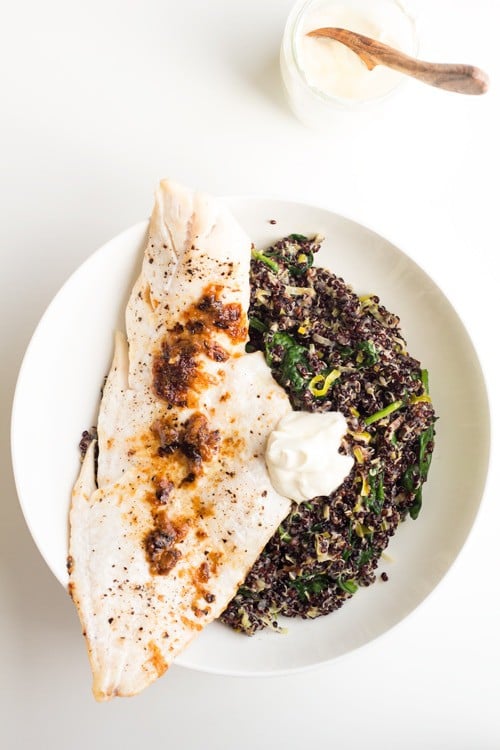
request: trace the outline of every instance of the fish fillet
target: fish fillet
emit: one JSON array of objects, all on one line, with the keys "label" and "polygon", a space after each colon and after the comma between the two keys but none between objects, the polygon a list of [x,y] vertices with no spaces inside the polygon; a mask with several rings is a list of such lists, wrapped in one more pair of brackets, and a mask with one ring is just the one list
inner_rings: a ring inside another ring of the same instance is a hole
[{"label": "fish fillet", "polygon": [[221,202],[163,180],[157,193],[141,270],[126,309],[126,335],[117,333],[112,364],[105,385],[98,418],[97,481],[95,469],[95,444],[90,445],[73,491],[70,515],[69,590],[77,608],[87,644],[93,676],[93,692],[98,700],[134,695],[160,676],[198,633],[223,611],[290,507],[290,501],[273,491],[264,460],[267,437],[279,419],[291,409],[286,395],[274,381],[261,353],[245,354],[248,326],[250,240]]}]

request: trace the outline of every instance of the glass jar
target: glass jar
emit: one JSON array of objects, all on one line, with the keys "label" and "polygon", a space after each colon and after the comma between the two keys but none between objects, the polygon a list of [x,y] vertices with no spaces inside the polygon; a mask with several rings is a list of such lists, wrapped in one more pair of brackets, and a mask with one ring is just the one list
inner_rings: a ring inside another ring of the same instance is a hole
[{"label": "glass jar", "polygon": [[397,90],[406,77],[384,66],[377,66],[370,72],[356,53],[340,43],[330,39],[307,37],[307,32],[320,27],[342,27],[375,38],[412,56],[417,54],[417,37],[415,20],[401,0],[303,0],[299,0],[293,8],[287,20],[281,46],[280,63],[283,82],[291,109],[302,122],[313,127],[327,127],[342,114],[356,112],[378,106]]}]

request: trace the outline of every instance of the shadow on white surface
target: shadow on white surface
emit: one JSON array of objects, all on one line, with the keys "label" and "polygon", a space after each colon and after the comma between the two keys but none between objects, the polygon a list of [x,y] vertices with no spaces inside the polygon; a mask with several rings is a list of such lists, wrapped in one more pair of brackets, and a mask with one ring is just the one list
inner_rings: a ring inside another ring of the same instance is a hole
[{"label": "shadow on white surface", "polygon": [[288,116],[292,117],[285,95],[282,82],[278,57],[274,57],[264,62],[259,60],[260,64],[254,70],[246,74],[251,85],[270,102],[284,114]]}]

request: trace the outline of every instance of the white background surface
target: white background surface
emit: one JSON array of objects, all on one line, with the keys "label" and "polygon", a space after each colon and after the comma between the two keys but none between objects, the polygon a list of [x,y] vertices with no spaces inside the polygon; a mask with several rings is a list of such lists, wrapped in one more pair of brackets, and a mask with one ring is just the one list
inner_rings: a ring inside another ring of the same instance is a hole
[{"label": "white background surface", "polygon": [[499,170],[498,28],[500,7],[496,0],[413,0],[420,22],[422,58],[475,63],[490,71],[492,91],[483,98],[458,97],[409,82],[396,104],[371,120],[320,135],[306,129],[289,114],[280,89],[277,55],[290,0],[179,1],[3,1],[0,34],[0,99],[1,405],[0,740],[1,748],[134,748],[151,744],[184,748],[318,747],[483,750],[500,747],[499,682],[498,532],[500,519],[496,488],[499,480],[494,453],[489,484],[478,519],[460,558],[432,596],[403,624],[363,650],[309,673],[266,680],[219,677],[176,668],[140,696],[99,706],[92,699],[85,650],[72,603],[45,566],[30,537],[18,506],[10,465],[8,438],[11,398],[22,355],[41,313],[62,282],[92,251],[116,233],[148,215],[157,179],[168,175],[195,187],[222,194],[255,193],[317,203],[371,225],[411,255],[432,275],[458,309],[475,342],[489,383],[493,424],[500,411],[494,378],[498,346],[498,275],[493,268],[498,256]]}]

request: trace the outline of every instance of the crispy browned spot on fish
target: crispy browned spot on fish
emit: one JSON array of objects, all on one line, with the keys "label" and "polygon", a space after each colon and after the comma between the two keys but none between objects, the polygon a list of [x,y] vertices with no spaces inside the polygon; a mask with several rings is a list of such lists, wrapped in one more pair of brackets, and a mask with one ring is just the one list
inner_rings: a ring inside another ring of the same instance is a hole
[{"label": "crispy browned spot on fish", "polygon": [[211,430],[207,417],[199,412],[195,412],[180,426],[175,417],[166,417],[162,419],[155,420],[151,428],[153,433],[159,440],[158,456],[167,456],[178,450],[189,460],[188,471],[197,474],[202,470],[202,463],[211,460],[219,445],[220,437],[218,430]]},{"label": "crispy browned spot on fish", "polygon": [[196,617],[198,617],[207,616],[209,612],[209,609],[203,609],[205,610],[200,609],[195,603],[192,606],[192,610]]},{"label": "crispy browned spot on fish", "polygon": [[193,386],[196,378],[200,376],[199,370],[196,358],[199,348],[196,343],[184,338],[171,341],[165,340],[162,345],[161,354],[155,357],[153,363],[153,384],[156,395],[172,405],[184,407],[188,405],[188,392]]},{"label": "crispy browned spot on fish", "polygon": [[203,626],[200,624],[195,622],[184,616],[181,616],[181,621],[184,625],[186,628],[198,631],[202,630]]},{"label": "crispy browned spot on fish", "polygon": [[215,597],[211,592],[207,590],[206,585],[210,578],[210,566],[208,562],[204,561],[196,569],[191,569],[190,574],[191,581],[196,592],[196,596],[193,602],[194,607],[200,608],[200,600],[203,600],[208,603],[212,603],[215,599]]},{"label": "crispy browned spot on fish", "polygon": [[220,440],[220,435],[218,430],[211,430],[207,417],[201,413],[197,412],[190,416],[184,425],[184,434],[180,446],[182,452],[196,463],[207,461],[211,460],[218,447]]},{"label": "crispy browned spot on fish", "polygon": [[208,357],[217,362],[222,362],[226,361],[229,357],[228,352],[221,346],[215,342],[209,341],[204,341],[203,344],[206,353]]},{"label": "crispy browned spot on fish", "polygon": [[218,569],[219,564],[221,563],[225,555],[221,552],[213,550],[208,555],[209,566],[211,574],[216,574]]},{"label": "crispy browned spot on fish", "polygon": [[220,298],[223,291],[224,287],[220,285],[212,284],[205,288],[201,299],[196,306],[197,311],[194,315],[195,319],[204,323],[205,327],[223,331],[234,343],[246,341],[248,331],[246,323],[246,318],[239,303],[223,303]]},{"label": "crispy browned spot on fish", "polygon": [[153,529],[147,536],[145,542],[147,557],[150,563],[150,569],[153,574],[162,575],[168,574],[176,565],[182,555],[180,551],[172,546],[173,542],[169,537],[161,532],[157,529]]},{"label": "crispy browned spot on fish", "polygon": [[150,641],[148,644],[148,649],[152,655],[149,660],[159,677],[168,669],[168,665],[165,661],[161,652],[161,651],[154,641]]},{"label": "crispy browned spot on fish", "polygon": [[170,495],[174,487],[174,483],[165,478],[161,478],[158,483],[158,488],[155,494],[156,501],[160,504],[164,504],[167,502]]},{"label": "crispy browned spot on fish", "polygon": [[205,583],[209,581],[210,575],[210,569],[208,564],[205,560],[199,567],[197,573],[197,577],[199,581]]},{"label": "crispy browned spot on fish", "polygon": [[180,550],[174,546],[186,536],[188,528],[188,523],[172,523],[168,518],[164,510],[154,513],[154,527],[146,536],[144,541],[147,559],[149,561],[151,573],[159,575],[167,575],[175,566],[182,556]]},{"label": "crispy browned spot on fish", "polygon": [[71,575],[73,570],[74,562],[73,557],[69,555],[67,557],[66,566],[68,574]]},{"label": "crispy browned spot on fish", "polygon": [[155,420],[151,427],[152,432],[159,441],[158,455],[165,456],[174,452],[179,444],[180,427],[179,426],[176,417],[168,416],[164,418]]},{"label": "crispy browned spot on fish", "polygon": [[151,300],[151,290],[149,284],[147,284],[144,288],[139,294],[139,295],[150,308],[153,309],[153,306]]},{"label": "crispy browned spot on fish", "polygon": [[[212,498],[198,495],[193,495],[191,499],[191,506],[193,517],[199,521],[206,518],[213,517],[215,514],[215,506]],[[203,535],[196,534],[198,538],[203,538]]]},{"label": "crispy browned spot on fish", "polygon": [[209,384],[210,378],[203,371],[199,358],[200,352],[217,362],[227,361],[229,354],[218,342],[213,341],[213,334],[223,332],[234,343],[246,341],[248,332],[246,317],[239,303],[223,303],[220,298],[224,288],[219,285],[210,285],[205,288],[199,301],[189,306],[182,316],[183,323],[177,322],[167,332],[161,346],[161,351],[153,358],[153,388],[156,395],[171,405],[183,407],[195,407],[197,400],[191,390],[197,393]]},{"label": "crispy browned spot on fish", "polygon": [[243,437],[234,435],[227,437],[223,440],[221,445],[220,452],[223,456],[230,458],[237,456],[242,454],[245,448],[246,443]]}]

